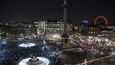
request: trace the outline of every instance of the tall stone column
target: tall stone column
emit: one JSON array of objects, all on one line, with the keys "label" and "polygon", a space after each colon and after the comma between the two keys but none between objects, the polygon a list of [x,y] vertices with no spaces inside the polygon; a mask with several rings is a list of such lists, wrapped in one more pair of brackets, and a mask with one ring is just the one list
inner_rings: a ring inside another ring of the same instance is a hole
[{"label": "tall stone column", "polygon": [[67,22],[67,0],[64,0],[64,5],[63,3],[64,10],[64,14],[63,18],[64,22],[64,31],[62,35],[63,48],[68,48],[69,47],[68,40],[68,33],[67,29],[68,31]]},{"label": "tall stone column", "polygon": [[64,0],[64,5],[63,3],[64,11],[64,18],[63,16],[64,24],[64,33],[67,34],[67,2],[68,1]]}]

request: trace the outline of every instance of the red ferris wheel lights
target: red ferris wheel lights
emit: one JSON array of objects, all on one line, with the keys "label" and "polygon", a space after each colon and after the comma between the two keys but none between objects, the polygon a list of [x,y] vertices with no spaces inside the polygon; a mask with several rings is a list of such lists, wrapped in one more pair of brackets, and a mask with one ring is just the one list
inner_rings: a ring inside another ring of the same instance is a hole
[{"label": "red ferris wheel lights", "polygon": [[97,16],[94,21],[94,25],[98,25],[95,23],[99,21],[96,21],[101,18],[105,20],[102,22],[105,22],[105,25],[108,25],[108,21],[106,17],[102,16]]}]

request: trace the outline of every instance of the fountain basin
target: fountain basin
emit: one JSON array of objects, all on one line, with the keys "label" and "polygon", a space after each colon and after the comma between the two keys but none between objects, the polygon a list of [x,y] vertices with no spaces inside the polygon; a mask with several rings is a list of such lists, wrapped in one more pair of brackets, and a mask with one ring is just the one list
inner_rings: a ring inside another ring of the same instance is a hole
[{"label": "fountain basin", "polygon": [[37,44],[29,42],[24,42],[26,43],[19,44],[19,47],[25,47],[23,48],[32,47],[36,45]]},{"label": "fountain basin", "polygon": [[33,62],[29,61],[33,58],[26,58],[21,60],[18,64],[19,65],[49,65],[49,60],[47,58],[41,57],[35,57],[39,60],[31,61]]}]

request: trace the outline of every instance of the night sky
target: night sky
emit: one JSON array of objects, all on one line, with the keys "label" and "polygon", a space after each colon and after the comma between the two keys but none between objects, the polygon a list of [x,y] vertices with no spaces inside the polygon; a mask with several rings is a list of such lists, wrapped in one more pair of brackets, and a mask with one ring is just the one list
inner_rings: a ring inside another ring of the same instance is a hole
[{"label": "night sky", "polygon": [[[4,0],[0,0],[0,22],[12,22],[21,21],[19,22],[23,21],[30,22],[39,20],[49,18],[53,19],[58,18],[62,18],[63,16],[63,10],[62,3],[63,5],[63,0]],[[93,22],[96,16],[101,16],[99,15],[103,16],[107,17],[107,18],[111,24],[115,23],[115,4],[114,0],[68,0],[68,18],[74,22],[75,23],[79,23],[84,20],[88,20],[89,22]]]}]

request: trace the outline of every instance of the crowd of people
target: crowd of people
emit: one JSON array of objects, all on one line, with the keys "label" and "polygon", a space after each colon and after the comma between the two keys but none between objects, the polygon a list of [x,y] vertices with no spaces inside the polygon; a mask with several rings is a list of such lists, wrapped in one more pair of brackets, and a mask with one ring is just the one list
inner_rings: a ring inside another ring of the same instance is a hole
[{"label": "crowd of people", "polygon": [[[21,59],[29,57],[32,55],[35,56],[42,56],[47,58],[51,60],[51,64],[54,65],[62,65],[64,64],[60,58],[59,59],[58,55],[59,57],[58,50],[62,45],[61,44],[63,43],[56,44],[58,43],[52,42],[45,42],[45,44],[43,40],[42,43],[44,44],[40,44],[33,47],[27,48],[23,48],[18,46],[19,43],[20,45],[19,41],[17,44],[17,42],[1,46],[0,53],[1,54],[5,56],[0,57],[0,65],[16,65]],[[113,47],[111,47],[111,45],[111,41],[107,42],[104,41],[98,42],[95,41],[94,43],[94,39],[92,42],[92,39],[90,38],[91,40],[88,40],[88,38],[85,38],[81,36],[73,36],[69,39],[69,43],[72,43],[70,44],[77,48],[78,47],[82,48],[87,54],[86,53],[87,58],[88,58],[92,59],[101,57],[109,55],[115,55],[115,48]],[[3,50],[7,50],[5,51],[3,53]],[[106,43],[110,43],[110,44],[108,44]]]},{"label": "crowd of people", "polygon": [[81,47],[82,48],[86,51],[87,51],[88,58],[89,56],[91,58],[92,55],[92,58],[96,58],[109,55],[115,55],[115,53],[114,42],[110,39],[105,38],[101,37],[103,38],[99,37],[94,37],[96,36],[92,37],[94,36],[88,36],[76,35],[78,36],[75,35],[71,36],[70,37],[70,43],[77,47]]},{"label": "crowd of people", "polygon": [[[0,50],[0,54],[3,50],[7,50],[8,52],[5,51],[5,53],[1,55],[5,55],[1,57],[3,58],[0,58],[0,65],[15,65],[19,63],[19,61],[20,61],[25,58],[29,57],[33,56],[31,55],[38,57],[36,56],[44,57],[48,58],[50,60],[55,60],[56,59],[56,55],[55,56],[54,51],[56,53],[56,49],[52,48],[48,45],[46,44],[41,44],[44,42],[40,43],[37,43],[39,44],[33,47],[31,47],[25,48],[17,46],[21,43],[14,42],[16,43],[10,43],[7,45],[5,46],[8,46],[3,48]],[[51,62],[53,63],[55,61]]]}]

